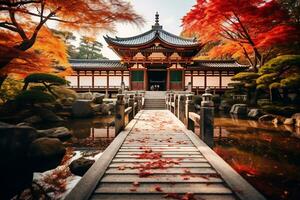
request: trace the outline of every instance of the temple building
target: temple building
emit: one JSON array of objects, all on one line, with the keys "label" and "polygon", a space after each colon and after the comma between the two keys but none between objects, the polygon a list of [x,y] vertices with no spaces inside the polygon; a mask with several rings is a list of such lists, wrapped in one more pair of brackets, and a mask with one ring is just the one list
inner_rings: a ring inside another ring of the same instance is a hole
[{"label": "temple building", "polygon": [[156,15],[155,23],[149,31],[133,37],[123,38],[117,37],[113,38],[108,36],[104,37],[109,46],[120,58],[120,60],[69,60],[74,70],[74,75],[65,78],[70,82],[70,86],[78,92],[89,91],[105,92],[107,93],[116,92],[123,82],[127,90],[159,90],[163,91],[174,90],[186,90],[188,87],[197,93],[203,91],[206,87],[210,87],[217,92],[223,92],[227,89],[233,75],[242,71],[246,70],[249,66],[242,65],[233,60],[197,60],[194,58],[199,52],[204,45],[200,43],[195,39],[188,39],[177,36],[164,30],[159,23],[159,15]]}]

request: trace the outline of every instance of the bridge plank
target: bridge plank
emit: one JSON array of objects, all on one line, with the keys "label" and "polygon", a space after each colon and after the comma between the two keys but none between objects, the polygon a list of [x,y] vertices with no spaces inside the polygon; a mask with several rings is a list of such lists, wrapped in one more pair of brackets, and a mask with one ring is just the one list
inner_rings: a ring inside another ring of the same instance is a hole
[{"label": "bridge plank", "polygon": [[[186,193],[188,190],[190,193],[199,194],[231,194],[232,192],[231,190],[222,184],[218,183],[214,183],[208,184],[204,183],[178,183],[174,184],[164,183],[155,184],[149,183],[141,183],[137,188],[136,186],[137,191],[132,191],[131,189],[135,187],[131,184],[125,183],[101,183],[97,188],[94,193],[134,193],[132,194],[139,193],[144,193],[142,194],[148,193],[155,194],[155,193],[159,194],[168,193]],[[156,185],[160,186],[160,187],[163,192],[158,191],[155,189]]]}]

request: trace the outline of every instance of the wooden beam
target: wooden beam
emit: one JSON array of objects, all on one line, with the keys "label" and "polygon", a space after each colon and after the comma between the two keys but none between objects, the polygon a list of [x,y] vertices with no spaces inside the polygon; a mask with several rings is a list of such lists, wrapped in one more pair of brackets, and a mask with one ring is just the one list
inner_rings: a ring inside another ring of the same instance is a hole
[{"label": "wooden beam", "polygon": [[191,86],[193,89],[193,71],[191,71]]},{"label": "wooden beam", "polygon": [[170,90],[170,68],[167,68],[167,91]]},{"label": "wooden beam", "polygon": [[77,87],[80,88],[80,71],[77,71]]},{"label": "wooden beam", "polygon": [[207,86],[207,71],[204,71],[204,88],[208,87]]},{"label": "wooden beam", "polygon": [[106,97],[108,97],[109,93],[108,94],[109,86],[109,71],[106,71],[107,82],[106,85]]},{"label": "wooden beam", "polygon": [[222,71],[219,71],[219,88],[222,88]]},{"label": "wooden beam", "polygon": [[92,88],[94,88],[94,71],[90,71],[92,72]]}]

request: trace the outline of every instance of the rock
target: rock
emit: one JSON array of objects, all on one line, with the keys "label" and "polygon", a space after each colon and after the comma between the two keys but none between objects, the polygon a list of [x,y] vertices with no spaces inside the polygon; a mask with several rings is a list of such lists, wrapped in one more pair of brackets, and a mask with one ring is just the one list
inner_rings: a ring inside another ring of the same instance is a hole
[{"label": "rock", "polygon": [[26,126],[17,126],[11,125],[4,123],[0,123],[0,155],[1,159],[0,170],[0,182],[1,188],[0,193],[1,199],[10,199],[16,194],[31,186],[33,177],[33,173],[30,162],[28,162],[28,150],[31,144],[37,137],[37,132],[34,128]]},{"label": "rock", "polygon": [[70,97],[67,98],[61,99],[59,101],[62,105],[67,106],[72,106],[72,105],[74,102],[76,100]]},{"label": "rock", "polygon": [[226,112],[226,113],[230,111],[231,106],[230,103],[229,104],[226,100],[222,100],[219,106],[219,110]]},{"label": "rock", "polygon": [[272,121],[273,120],[277,117],[274,115],[267,114],[262,116],[258,119],[259,122],[264,123],[264,122],[271,123]]},{"label": "rock", "polygon": [[296,127],[300,127],[300,113],[297,113],[292,116],[292,117],[295,121],[295,125]]},{"label": "rock", "polygon": [[258,109],[250,109],[250,111],[248,113],[248,117],[251,118],[257,119],[258,118],[262,115],[262,110]]},{"label": "rock", "polygon": [[247,115],[247,105],[245,104],[234,104],[231,109],[230,112],[231,114],[242,115]]},{"label": "rock", "polygon": [[33,116],[32,116],[28,118],[24,119],[25,124],[26,123],[33,124],[38,123],[42,121],[42,118],[36,115],[35,115]]},{"label": "rock", "polygon": [[72,137],[72,133],[71,132],[68,128],[64,127],[55,127],[57,128],[53,128],[45,130],[38,130],[38,133],[43,134],[45,138],[46,137],[53,138],[57,138],[62,141],[65,141],[71,138]]},{"label": "rock", "polygon": [[88,170],[95,162],[96,161],[88,159],[81,157],[83,158],[80,158],[71,162],[70,166],[69,164],[70,171],[74,174],[78,176],[83,176]]},{"label": "rock", "polygon": [[101,114],[102,113],[104,115],[108,115],[110,111],[110,109],[109,104],[102,104]]},{"label": "rock", "polygon": [[51,122],[59,122],[64,121],[61,117],[57,116],[54,112],[48,109],[42,108],[37,108],[36,111],[37,115],[38,115],[44,120],[42,121]]},{"label": "rock", "polygon": [[88,100],[92,101],[94,98],[93,94],[90,92],[86,92],[88,93],[79,93],[77,94],[78,98],[78,100]]},{"label": "rock", "polygon": [[102,105],[100,104],[94,104],[92,105],[91,105],[94,112],[101,112],[102,108]]},{"label": "rock", "polygon": [[286,118],[283,123],[285,125],[293,125],[294,123],[294,119],[292,118]]},{"label": "rock", "polygon": [[30,146],[28,154],[29,160],[32,164],[32,167],[33,171],[38,172],[43,172],[52,169],[56,168],[61,162],[65,154],[66,150],[64,146],[61,141],[55,138],[39,138],[32,142]]},{"label": "rock", "polygon": [[102,104],[103,102],[104,97],[105,99],[105,94],[103,94],[95,93],[94,96],[93,103],[98,104]]},{"label": "rock", "polygon": [[76,100],[72,106],[72,114],[74,117],[81,118],[89,117],[93,115],[93,109],[91,105],[92,101],[90,100]]}]

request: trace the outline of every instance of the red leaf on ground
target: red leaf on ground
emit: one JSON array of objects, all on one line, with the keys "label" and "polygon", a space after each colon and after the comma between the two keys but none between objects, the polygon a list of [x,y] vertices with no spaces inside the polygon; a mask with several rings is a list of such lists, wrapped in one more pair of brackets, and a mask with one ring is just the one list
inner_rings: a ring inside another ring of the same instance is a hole
[{"label": "red leaf on ground", "polygon": [[159,185],[156,185],[154,188],[155,190],[159,192],[163,192],[163,191]]},{"label": "red leaf on ground", "polygon": [[120,166],[119,165],[118,170],[125,170],[125,166]]},{"label": "red leaf on ground", "polygon": [[146,171],[140,171],[139,176],[140,177],[148,177],[154,174],[152,173],[154,172]]},{"label": "red leaf on ground", "polygon": [[183,200],[195,200],[194,194],[192,193],[187,193],[180,199]]},{"label": "red leaf on ground", "polygon": [[137,191],[137,188],[132,188],[129,190],[133,192]]},{"label": "red leaf on ground", "polygon": [[136,181],[132,183],[132,185],[137,187],[138,186],[140,185],[139,182]]},{"label": "red leaf on ground", "polygon": [[180,199],[180,195],[176,193],[168,193],[164,195],[164,198],[169,198],[176,199]]}]

